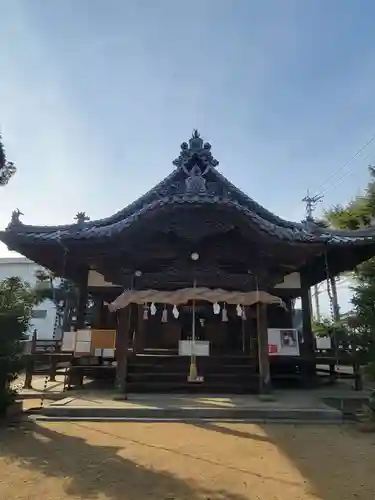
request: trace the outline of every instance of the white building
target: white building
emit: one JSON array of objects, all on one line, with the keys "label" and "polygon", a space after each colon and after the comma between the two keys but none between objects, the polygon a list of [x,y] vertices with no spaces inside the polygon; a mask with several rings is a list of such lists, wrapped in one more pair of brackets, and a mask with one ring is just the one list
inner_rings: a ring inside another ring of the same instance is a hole
[{"label": "white building", "polygon": [[[33,286],[36,282],[36,271],[41,270],[41,266],[23,257],[8,258],[0,258],[0,281],[10,277],[18,277]],[[35,329],[37,330],[39,339],[45,339],[52,338],[56,314],[56,310],[53,302],[49,300],[45,300],[36,307],[29,332],[31,334]]]}]

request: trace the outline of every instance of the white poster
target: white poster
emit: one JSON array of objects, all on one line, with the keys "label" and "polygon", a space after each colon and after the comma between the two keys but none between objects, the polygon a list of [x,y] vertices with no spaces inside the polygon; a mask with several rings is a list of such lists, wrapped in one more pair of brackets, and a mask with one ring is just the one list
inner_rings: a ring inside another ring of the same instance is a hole
[{"label": "white poster", "polygon": [[81,329],[83,330],[79,330],[75,333],[77,333],[77,342],[91,342],[91,330],[89,329]]},{"label": "white poster", "polygon": [[67,331],[63,333],[63,334],[61,350],[64,352],[71,352],[75,350],[75,346],[76,332],[72,331]]},{"label": "white poster", "polygon": [[179,340],[179,356],[191,356],[193,353],[197,356],[210,356],[210,341],[196,341],[194,342],[190,340]]},{"label": "white poster", "polygon": [[268,351],[270,356],[299,356],[300,353],[299,348],[299,344],[298,331],[295,329],[268,329]]}]

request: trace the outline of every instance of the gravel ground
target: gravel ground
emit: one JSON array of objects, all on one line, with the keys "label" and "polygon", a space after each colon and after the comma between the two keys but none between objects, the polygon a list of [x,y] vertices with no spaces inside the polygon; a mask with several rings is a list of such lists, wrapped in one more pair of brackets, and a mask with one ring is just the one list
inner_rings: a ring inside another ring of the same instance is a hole
[{"label": "gravel ground", "polygon": [[322,426],[263,425],[224,423],[190,424],[167,423],[24,423],[20,428],[0,428],[0,500],[91,500],[199,500],[313,500],[369,500],[375,498],[375,436],[360,434],[353,428],[345,426]]}]

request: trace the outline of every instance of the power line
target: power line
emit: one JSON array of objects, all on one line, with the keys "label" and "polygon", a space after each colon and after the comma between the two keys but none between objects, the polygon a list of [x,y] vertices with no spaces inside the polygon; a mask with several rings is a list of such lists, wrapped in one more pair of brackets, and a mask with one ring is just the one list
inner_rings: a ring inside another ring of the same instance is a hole
[{"label": "power line", "polygon": [[[326,192],[334,186],[329,184],[330,180],[334,178],[337,174],[346,169],[347,166],[354,162],[354,161],[361,153],[367,147],[375,140],[375,133],[372,138],[353,155],[349,160],[339,167],[336,171],[332,173],[324,183],[319,186],[325,189],[323,189],[312,197],[308,189],[307,194],[302,200],[306,205],[305,209],[306,211],[306,221],[314,221],[313,215],[318,203],[322,201],[325,192]],[[327,281],[327,286],[325,290],[319,290],[319,285],[315,284],[313,293],[310,292],[311,300],[315,299],[315,307],[318,320],[320,319],[320,307],[319,294],[326,292],[329,298],[333,301],[330,295],[329,283]],[[337,296],[337,291],[348,287],[347,283],[349,280],[345,279],[337,284],[334,280],[331,286],[334,286],[335,294],[335,302],[331,302],[336,310],[339,318],[339,308]],[[353,167],[341,176],[338,183],[336,183],[336,187],[341,184],[349,174]],[[373,153],[369,153],[364,159],[369,158]]]},{"label": "power line", "polygon": [[[316,295],[326,294],[327,293],[327,289],[326,286],[322,288],[321,287],[322,285],[326,285],[327,284],[323,282],[316,285],[315,284],[314,290],[311,295],[313,299]],[[341,282],[337,282],[336,285],[337,289],[340,290],[341,290],[348,287],[349,283],[348,281],[343,281]]]},{"label": "power line", "polygon": [[[314,212],[317,201],[321,201],[321,197],[323,197],[326,192],[334,187],[337,187],[341,185],[350,173],[354,167],[345,172],[343,176],[341,176],[336,184],[330,184],[330,181],[339,173],[343,170],[355,160],[360,154],[363,151],[375,140],[375,133],[349,160],[344,163],[337,169],[322,183],[318,187],[316,196],[311,197],[308,190],[307,195],[302,201],[309,204],[309,197],[313,203],[315,199],[319,199],[311,205]],[[362,161],[363,161],[370,157],[374,152],[367,155]],[[308,209],[309,205],[306,206],[306,212]],[[308,212],[306,217],[309,217]]]},{"label": "power line", "polygon": [[[319,189],[323,190],[324,193],[328,188],[324,188],[330,181],[333,178],[339,173],[343,170],[355,160],[375,139],[375,134],[350,158],[350,159],[342,164],[339,168],[334,171],[326,180],[326,181],[319,185],[318,188]],[[318,195],[322,194],[323,193],[319,192]],[[370,156],[369,154],[366,158]]]},{"label": "power line", "polygon": [[[345,172],[345,174],[339,178],[337,183],[335,184],[328,185],[320,194],[322,196],[328,191],[333,188],[335,188],[339,187],[352,172],[352,171],[354,167]],[[373,152],[371,152],[365,157],[361,160],[363,161],[367,159],[375,153]]]}]

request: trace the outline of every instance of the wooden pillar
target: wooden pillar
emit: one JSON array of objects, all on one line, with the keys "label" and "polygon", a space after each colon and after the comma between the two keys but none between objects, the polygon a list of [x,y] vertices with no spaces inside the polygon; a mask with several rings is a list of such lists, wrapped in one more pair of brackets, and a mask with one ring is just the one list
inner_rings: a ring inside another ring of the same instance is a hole
[{"label": "wooden pillar", "polygon": [[65,302],[64,307],[62,326],[62,331],[64,332],[62,333],[71,331],[72,323],[72,318],[77,307],[77,304],[74,298],[74,297],[69,296]]},{"label": "wooden pillar", "polygon": [[330,277],[330,284],[332,296],[332,305],[334,321],[339,322],[341,318],[340,317],[340,308],[338,299],[336,281],[335,277]]},{"label": "wooden pillar", "polygon": [[55,356],[51,355],[50,358],[50,364],[49,377],[49,381],[54,382],[56,381],[57,363],[57,359]]},{"label": "wooden pillar", "polygon": [[79,294],[77,310],[76,325],[76,329],[84,329],[85,325],[86,310],[88,298],[88,268],[82,269],[81,274],[78,281]]},{"label": "wooden pillar", "polygon": [[144,309],[142,305],[138,304],[137,307],[137,322],[135,330],[135,334],[134,343],[133,349],[135,353],[139,353],[143,351],[144,347],[144,336],[145,322],[144,317],[143,319]]},{"label": "wooden pillar", "polygon": [[302,316],[302,335],[303,343],[300,347],[300,352],[303,362],[302,370],[304,373],[305,383],[308,385],[312,385],[314,381],[316,372],[315,347],[315,338],[312,329],[312,316],[310,294],[310,285],[304,278],[303,274],[301,272],[301,294]]},{"label": "wooden pillar", "polygon": [[26,389],[32,389],[32,382],[35,366],[35,362],[33,354],[26,356],[26,368],[24,384],[23,388]]},{"label": "wooden pillar", "polygon": [[268,394],[271,390],[271,382],[269,358],[268,347],[268,336],[267,313],[267,308],[266,304],[258,302],[257,305],[257,322],[258,344],[259,372],[259,389],[261,394]]},{"label": "wooden pillar", "polygon": [[26,356],[25,377],[24,386],[22,386],[26,389],[32,389],[32,381],[35,367],[35,363],[34,354],[36,353],[37,335],[37,331],[38,330],[34,329],[31,342],[30,350]]},{"label": "wooden pillar", "polygon": [[305,351],[305,356],[314,356],[315,350],[315,346],[314,335],[312,329],[312,323],[309,292],[308,288],[301,291],[302,317],[303,343],[304,345],[302,350]]},{"label": "wooden pillar", "polygon": [[106,328],[108,322],[106,321],[108,317],[109,312],[107,306],[104,305],[104,300],[100,298],[97,298],[97,305],[98,309],[97,318],[97,328]]},{"label": "wooden pillar", "polygon": [[117,364],[116,367],[116,381],[115,379],[116,388],[124,395],[126,400],[127,394],[127,379],[128,357],[129,334],[130,330],[130,323],[131,307],[130,305],[123,309],[120,309],[117,313],[116,347],[115,355]]}]

